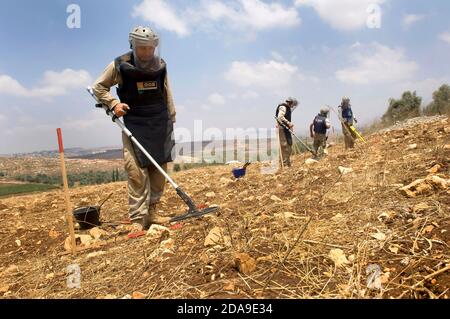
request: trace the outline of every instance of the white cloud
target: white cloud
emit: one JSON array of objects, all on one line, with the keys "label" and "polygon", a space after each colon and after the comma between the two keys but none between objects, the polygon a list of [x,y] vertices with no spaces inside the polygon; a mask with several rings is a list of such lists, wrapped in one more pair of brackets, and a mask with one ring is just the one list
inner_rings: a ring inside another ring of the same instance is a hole
[{"label": "white cloud", "polygon": [[176,33],[180,36],[185,36],[190,33],[187,26],[186,22],[182,20],[181,16],[177,14],[170,4],[165,1],[161,0],[143,0],[141,3],[133,7],[132,16],[135,17],[139,17],[145,20],[153,23],[159,28],[168,30]]},{"label": "white cloud", "polygon": [[414,24],[422,20],[426,17],[425,15],[415,14],[405,14],[403,17],[402,22],[402,26],[404,29],[408,29],[409,28]]},{"label": "white cloud", "polygon": [[439,39],[448,43],[450,43],[450,32],[443,32],[445,33],[441,33],[439,36]]},{"label": "white cloud", "polygon": [[207,100],[208,100],[209,103],[215,105],[224,105],[226,101],[225,98],[221,95],[217,93],[213,93],[209,95]]},{"label": "white cloud", "polygon": [[88,85],[92,82],[92,78],[88,72],[84,70],[78,70],[66,69],[60,72],[50,71],[46,71],[42,79],[37,86],[29,89],[26,88],[16,80],[8,75],[0,75],[0,93],[8,95],[23,97],[31,97],[47,99],[53,97],[66,95],[71,90],[84,87]]},{"label": "white cloud", "polygon": [[297,73],[298,69],[297,67],[288,63],[271,60],[269,61],[263,61],[255,63],[254,62],[236,61],[232,62],[230,69],[225,74],[225,79],[239,86],[244,87],[275,88],[281,88],[289,86]]},{"label": "white cloud", "polygon": [[257,92],[253,91],[247,91],[243,93],[242,96],[243,99],[255,99],[259,97],[259,94]]},{"label": "white cloud", "polygon": [[133,8],[132,15],[153,23],[159,28],[174,32],[181,36],[189,35],[193,29],[200,29],[203,31],[209,31],[223,28],[228,31],[232,29],[236,30],[255,31],[277,28],[287,28],[297,26],[301,22],[295,7],[286,7],[276,2],[267,3],[260,0],[235,0],[226,2],[222,2],[215,0],[203,0],[200,4],[195,7],[191,6],[178,12],[166,1],[158,0],[144,0]]},{"label": "white cloud", "polygon": [[282,55],[278,52],[277,51],[273,51],[272,50],[271,55],[275,60],[279,61],[283,61],[284,59]]},{"label": "white cloud", "polygon": [[11,95],[20,96],[25,96],[29,93],[27,91],[18,81],[7,75],[0,75],[0,93]]},{"label": "white cloud", "polygon": [[368,46],[361,46],[359,52],[353,54],[352,58],[354,65],[337,71],[335,74],[337,79],[342,82],[352,84],[363,84],[390,83],[410,79],[418,68],[418,65],[413,61],[407,61],[401,49],[392,49],[377,43],[374,43]]},{"label": "white cloud", "polygon": [[369,14],[367,11],[371,5],[380,5],[386,2],[388,0],[338,0],[340,1],[332,0],[296,0],[295,5],[299,7],[304,6],[312,7],[325,22],[329,24],[334,28],[340,30],[354,30],[366,27]]}]

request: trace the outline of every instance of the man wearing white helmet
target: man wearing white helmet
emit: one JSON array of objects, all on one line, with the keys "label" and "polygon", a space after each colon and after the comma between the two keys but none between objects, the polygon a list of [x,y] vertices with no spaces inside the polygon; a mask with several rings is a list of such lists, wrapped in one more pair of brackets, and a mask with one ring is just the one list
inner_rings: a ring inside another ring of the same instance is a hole
[{"label": "man wearing white helmet", "polygon": [[297,107],[298,101],[292,97],[288,97],[285,102],[278,105],[276,111],[276,117],[278,121],[278,131],[280,142],[281,153],[282,157],[283,165],[290,167],[291,165],[290,157],[292,152],[292,135],[289,130],[281,125],[279,124],[281,123],[288,127],[288,128],[292,130],[294,126],[291,120],[292,111]]},{"label": "man wearing white helmet", "polygon": [[310,126],[310,135],[313,140],[313,146],[315,157],[320,157],[325,149],[326,147],[327,135],[326,137],[327,130],[332,126],[328,118],[329,109],[325,107],[321,109],[319,114],[315,117],[313,122]]},{"label": "man wearing white helmet", "polygon": [[345,148],[350,149],[354,147],[354,141],[356,138],[356,136],[350,128],[350,126],[357,122],[356,118],[354,117],[350,102],[350,98],[343,96],[341,104],[338,108],[341,108],[341,116],[342,128],[344,136]]},{"label": "man wearing white helmet", "polygon": [[[171,154],[174,143],[172,135],[176,112],[168,79],[165,61],[161,59],[159,49],[159,37],[151,28],[138,26],[129,33],[129,42],[131,51],[117,58],[109,64],[93,86],[94,93],[100,102],[110,107],[117,117],[124,117],[125,124],[135,137],[161,166],[166,170],[168,162],[172,161]],[[165,183],[165,179],[138,148],[134,146],[126,135],[122,134],[124,153],[125,169],[128,174],[128,188],[129,216],[132,223],[131,232],[148,228],[153,223],[161,224],[169,221],[169,217],[162,217],[157,215],[156,205],[163,194]],[[116,99],[110,92],[110,88],[118,84],[117,93],[120,100]]]}]

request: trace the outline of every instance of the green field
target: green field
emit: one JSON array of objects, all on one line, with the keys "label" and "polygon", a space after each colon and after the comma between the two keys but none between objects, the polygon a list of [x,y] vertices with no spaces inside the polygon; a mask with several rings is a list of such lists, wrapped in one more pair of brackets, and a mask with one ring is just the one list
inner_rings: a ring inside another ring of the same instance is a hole
[{"label": "green field", "polygon": [[27,193],[44,191],[54,189],[58,187],[53,185],[35,184],[14,184],[10,183],[12,184],[0,184],[0,197],[5,196],[17,194],[22,194]]}]

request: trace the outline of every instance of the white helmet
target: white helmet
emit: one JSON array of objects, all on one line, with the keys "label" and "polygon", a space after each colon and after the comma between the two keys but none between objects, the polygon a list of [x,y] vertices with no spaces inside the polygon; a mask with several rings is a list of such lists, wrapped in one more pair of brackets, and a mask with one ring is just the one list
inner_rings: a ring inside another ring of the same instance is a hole
[{"label": "white helmet", "polygon": [[[163,65],[160,55],[160,39],[157,33],[150,28],[149,27],[137,26],[129,33],[129,39],[130,47],[133,51],[136,67],[144,71],[156,71],[160,70]],[[153,48],[155,50],[148,51],[143,55],[138,53],[138,48],[142,47]]]},{"label": "white helmet", "polygon": [[158,47],[159,43],[159,37],[157,33],[155,32],[150,28],[149,27],[137,26],[129,33],[129,38],[130,48],[134,48],[138,45],[147,46]]},{"label": "white helmet", "polygon": [[296,98],[292,97],[288,97],[286,100],[286,102],[290,103],[293,106],[297,106],[298,104],[298,102]]},{"label": "white helmet", "polygon": [[325,116],[329,113],[329,109],[328,107],[324,107],[320,109],[320,114]]}]

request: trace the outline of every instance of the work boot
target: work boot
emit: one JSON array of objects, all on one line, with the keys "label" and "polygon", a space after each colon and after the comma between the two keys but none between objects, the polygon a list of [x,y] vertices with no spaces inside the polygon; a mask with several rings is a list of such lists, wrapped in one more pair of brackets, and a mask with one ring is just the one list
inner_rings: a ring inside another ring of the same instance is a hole
[{"label": "work boot", "polygon": [[171,218],[169,217],[164,217],[157,214],[156,204],[150,204],[148,212],[149,210],[148,216],[146,222],[148,222],[150,227],[150,224],[165,224],[170,222]]}]

